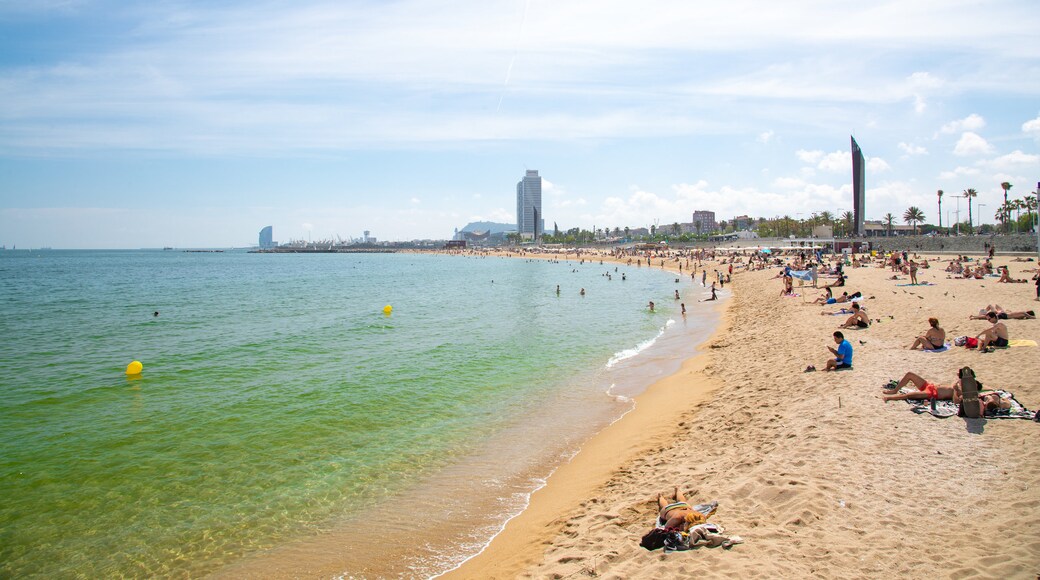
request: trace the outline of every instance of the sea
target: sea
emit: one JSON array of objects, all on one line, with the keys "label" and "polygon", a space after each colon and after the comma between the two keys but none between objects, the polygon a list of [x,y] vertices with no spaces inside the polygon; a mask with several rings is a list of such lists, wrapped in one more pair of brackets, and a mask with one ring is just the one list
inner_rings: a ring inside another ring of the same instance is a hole
[{"label": "sea", "polygon": [[[173,577],[330,574],[342,577],[433,577],[456,567],[483,549],[559,465],[573,457],[584,441],[634,408],[634,398],[656,380],[673,373],[718,324],[718,316],[701,283],[654,266],[480,255],[388,254],[262,254],[245,252],[7,250],[0,252],[0,577]],[[144,365],[139,376],[125,374],[132,360]]]}]

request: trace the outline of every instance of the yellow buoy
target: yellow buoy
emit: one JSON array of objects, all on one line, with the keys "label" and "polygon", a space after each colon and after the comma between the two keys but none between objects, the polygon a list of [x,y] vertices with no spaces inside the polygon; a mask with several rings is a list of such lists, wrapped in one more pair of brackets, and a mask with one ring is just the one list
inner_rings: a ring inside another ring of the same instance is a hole
[{"label": "yellow buoy", "polygon": [[392,306],[390,305],[385,305],[383,309],[383,313],[386,315],[390,315],[392,312]]},{"label": "yellow buoy", "polygon": [[143,366],[141,362],[135,360],[128,364],[126,371],[126,375],[137,375],[141,373],[143,369]]}]

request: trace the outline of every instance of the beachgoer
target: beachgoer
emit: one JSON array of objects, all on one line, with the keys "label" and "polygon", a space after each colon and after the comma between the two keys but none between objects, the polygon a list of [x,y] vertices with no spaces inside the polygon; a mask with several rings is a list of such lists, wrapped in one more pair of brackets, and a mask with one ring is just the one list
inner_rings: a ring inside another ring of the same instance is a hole
[{"label": "beachgoer", "polygon": [[681,313],[684,317],[686,314],[686,308],[684,303],[681,303]]},{"label": "beachgoer", "polygon": [[556,294],[559,295],[561,291],[560,292],[560,287],[558,284],[556,287]]},{"label": "beachgoer", "polygon": [[870,320],[857,302],[852,302],[852,310],[853,314],[838,328],[868,328],[870,325]]},{"label": "beachgoer", "polygon": [[[827,348],[836,357],[828,360],[825,367],[824,371],[831,371],[852,368],[853,350],[851,343],[845,339],[843,333],[836,330],[833,334],[833,340],[838,345],[837,349],[830,347]],[[813,366],[808,368],[815,370]]]},{"label": "beachgoer", "polygon": [[586,293],[584,288],[581,288],[580,293],[581,296],[585,296]]},{"label": "beachgoer", "polygon": [[655,306],[654,302],[650,300],[649,305],[649,310],[650,312],[654,312]]},{"label": "beachgoer", "polygon": [[674,502],[669,502],[662,494],[658,494],[659,515],[656,523],[658,527],[686,531],[693,522],[702,523],[706,520],[704,515],[699,512],[695,512],[677,486],[674,491]]},{"label": "beachgoer", "polygon": [[153,313],[153,317],[157,317],[159,316],[159,312],[158,311],[154,311]]},{"label": "beachgoer", "polygon": [[933,317],[928,319],[930,327],[923,335],[917,337],[914,342],[909,348],[914,350],[919,348],[925,350],[936,350],[945,347],[945,338],[946,334],[944,330],[938,326],[938,320]]},{"label": "beachgoer", "polygon": [[916,278],[918,267],[914,260],[911,259],[908,263],[909,269],[909,274],[912,285],[918,285],[917,276]]},{"label": "beachgoer", "polygon": [[[944,400],[955,400],[959,403],[960,395],[960,381],[959,377],[953,385],[948,387],[927,381],[920,376],[912,372],[907,372],[900,381],[884,390],[883,400],[887,402],[893,400],[923,400],[927,399]],[[909,393],[899,393],[900,389],[911,383],[919,390]]]},{"label": "beachgoer", "polygon": [[978,334],[975,338],[978,339],[978,348],[980,352],[988,352],[991,347],[1007,347],[1009,337],[1006,325],[1002,322],[1000,322],[995,312],[988,312],[987,319],[993,326]]},{"label": "beachgoer", "polygon": [[674,299],[678,300],[680,299],[680,295],[678,291],[679,290],[675,290],[674,295]]}]

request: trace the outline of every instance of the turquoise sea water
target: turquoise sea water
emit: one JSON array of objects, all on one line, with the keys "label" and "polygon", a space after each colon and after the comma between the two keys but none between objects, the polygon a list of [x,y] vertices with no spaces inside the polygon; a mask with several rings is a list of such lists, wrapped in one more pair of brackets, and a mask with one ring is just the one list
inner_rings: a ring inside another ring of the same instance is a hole
[{"label": "turquoise sea water", "polygon": [[[386,575],[430,575],[451,567],[478,548],[503,522],[480,517],[491,506],[501,514],[514,514],[545,475],[587,437],[631,407],[627,398],[673,368],[677,353],[689,354],[715,322],[699,286],[658,270],[561,261],[393,254],[260,255],[237,252],[210,254],[153,251],[0,251],[0,576],[199,576],[270,556],[292,570],[299,555],[279,555],[279,548],[336,538],[339,553],[329,565]],[[411,548],[357,550],[366,519],[394,512],[402,497],[412,498],[421,485],[424,523],[387,521],[405,530],[422,527],[429,537]],[[142,376],[129,380],[123,371],[132,359],[144,363]],[[680,290],[691,316],[682,320],[672,292]],[[659,304],[656,314],[646,312],[648,299]]]}]

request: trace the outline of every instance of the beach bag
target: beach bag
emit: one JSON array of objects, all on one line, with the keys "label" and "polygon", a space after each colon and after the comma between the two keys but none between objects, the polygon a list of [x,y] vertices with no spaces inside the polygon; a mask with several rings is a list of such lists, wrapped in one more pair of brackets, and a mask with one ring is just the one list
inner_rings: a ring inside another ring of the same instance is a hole
[{"label": "beach bag", "polygon": [[654,528],[641,538],[640,546],[650,551],[656,550],[665,546],[666,540],[674,543],[676,539],[671,536],[677,535],[682,536],[679,532],[670,528]]},{"label": "beach bag", "polygon": [[967,336],[959,336],[961,337],[956,337],[953,342],[955,346],[965,346],[968,338]]}]

